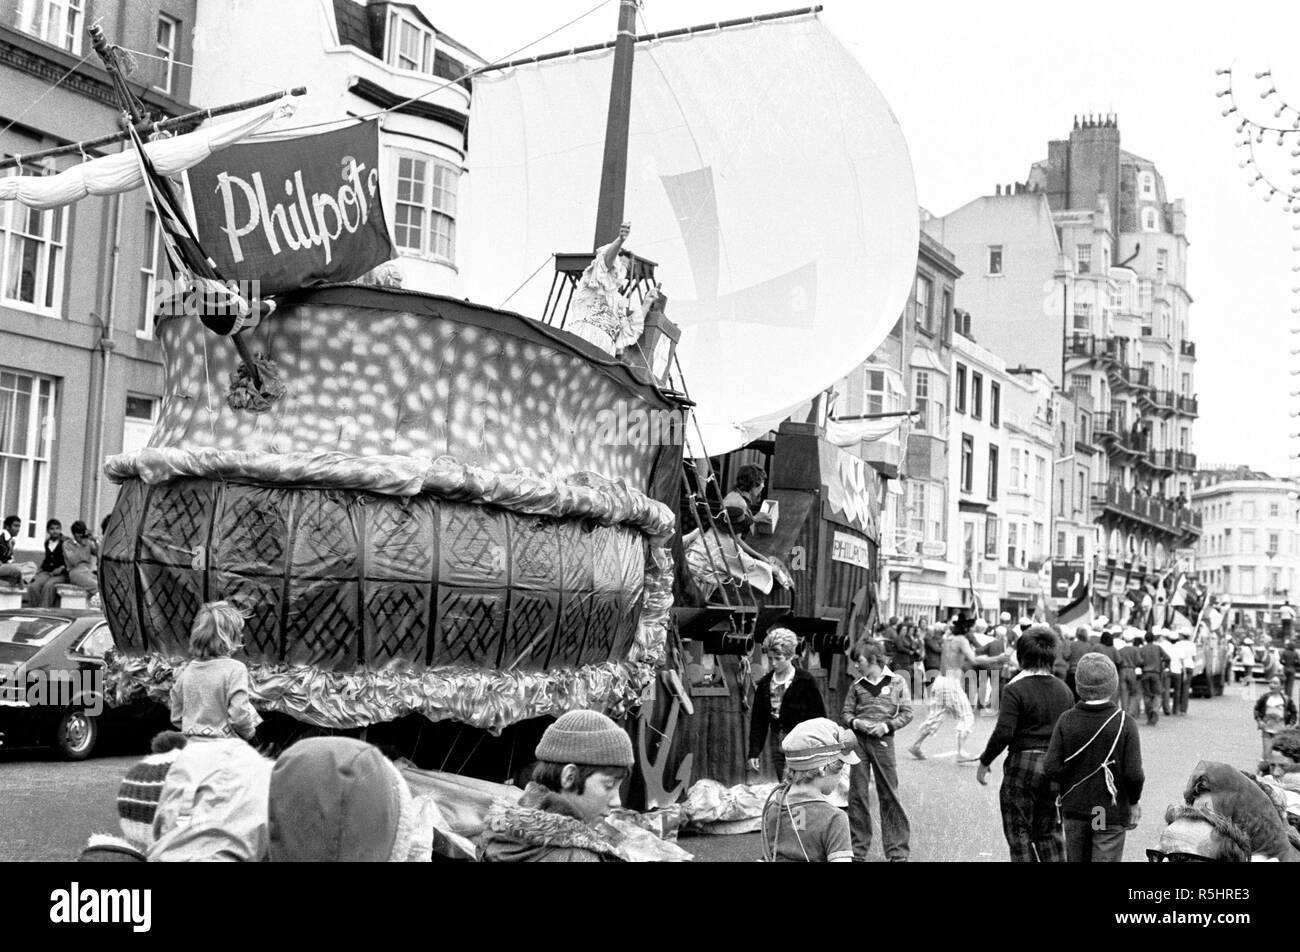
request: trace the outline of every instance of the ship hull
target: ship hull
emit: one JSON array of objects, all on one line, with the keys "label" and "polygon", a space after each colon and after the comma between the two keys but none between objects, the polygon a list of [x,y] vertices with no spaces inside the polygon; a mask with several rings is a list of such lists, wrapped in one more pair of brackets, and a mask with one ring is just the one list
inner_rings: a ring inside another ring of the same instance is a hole
[{"label": "ship hull", "polygon": [[351,728],[417,713],[498,731],[520,720],[585,706],[621,711],[636,701],[661,657],[672,596],[671,533],[682,446],[652,438],[629,440],[625,420],[685,411],[627,368],[574,337],[513,315],[430,295],[338,286],[287,300],[249,336],[283,392],[261,413],[231,396],[241,385],[234,351],[190,317],[160,323],[167,377],[162,418],[146,450],[108,460],[107,473],[122,486],[101,550],[104,607],[121,653],[115,665],[120,691],[163,697],[184,657],[192,618],[204,602],[229,599],[247,616],[243,659],[253,674],[255,702],[316,725]]}]

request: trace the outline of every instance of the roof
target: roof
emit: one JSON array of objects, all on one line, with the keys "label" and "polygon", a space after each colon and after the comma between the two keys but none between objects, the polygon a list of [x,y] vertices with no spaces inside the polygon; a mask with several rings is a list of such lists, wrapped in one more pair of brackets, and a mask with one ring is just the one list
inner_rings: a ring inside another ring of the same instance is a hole
[{"label": "roof", "polygon": [[340,44],[354,46],[379,57],[383,50],[376,52],[366,7],[352,0],[334,0],[335,20]]},{"label": "roof", "polygon": [[384,52],[384,26],[382,17],[371,15],[372,10],[381,7],[395,6],[407,9],[434,30],[438,44],[452,48],[483,64],[488,61],[435,26],[416,3],[384,0],[333,0],[335,19],[340,44],[354,46],[382,60]]}]

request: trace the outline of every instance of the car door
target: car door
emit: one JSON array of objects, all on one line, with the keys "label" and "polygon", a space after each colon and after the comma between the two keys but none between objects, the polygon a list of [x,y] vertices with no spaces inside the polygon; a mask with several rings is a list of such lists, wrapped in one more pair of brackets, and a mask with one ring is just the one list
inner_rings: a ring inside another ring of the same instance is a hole
[{"label": "car door", "polygon": [[102,707],[104,700],[105,677],[107,664],[105,658],[107,653],[114,645],[113,636],[106,621],[101,621],[76,638],[67,652],[67,660],[74,665],[81,679],[86,693],[93,696],[88,699],[97,707]]}]

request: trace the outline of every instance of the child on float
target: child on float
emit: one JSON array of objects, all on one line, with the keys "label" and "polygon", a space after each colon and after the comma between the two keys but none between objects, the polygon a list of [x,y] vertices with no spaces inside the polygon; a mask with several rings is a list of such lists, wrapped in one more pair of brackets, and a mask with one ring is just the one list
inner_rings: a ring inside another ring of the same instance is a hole
[{"label": "child on float", "polygon": [[190,740],[232,739],[238,737],[251,742],[262,719],[251,704],[249,671],[243,663],[231,657],[242,645],[244,618],[234,606],[224,600],[206,604],[199,610],[192,625],[189,646],[191,659],[178,672],[170,694],[170,718]]},{"label": "child on float", "polygon": [[781,743],[786,762],[784,781],[773,791],[764,807],[761,828],[763,860],[767,862],[852,862],[853,854],[848,817],[828,800],[828,795],[836,790],[844,764],[855,765],[859,763],[854,735],[850,730],[842,729],[828,718],[821,717],[804,721],[795,726]]}]

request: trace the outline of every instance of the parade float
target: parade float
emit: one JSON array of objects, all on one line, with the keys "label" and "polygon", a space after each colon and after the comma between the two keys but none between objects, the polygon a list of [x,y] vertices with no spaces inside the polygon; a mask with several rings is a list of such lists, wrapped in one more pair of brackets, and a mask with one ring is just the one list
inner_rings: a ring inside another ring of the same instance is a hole
[{"label": "parade float", "polygon": [[[895,325],[913,281],[918,227],[910,162],[898,124],[876,88],[812,9],[634,38],[636,4],[624,1],[616,43],[476,70],[460,257],[463,300],[380,286],[392,247],[384,220],[373,122],[299,140],[264,138],[241,126],[206,161],[148,162],[159,146],[131,132],[142,179],[171,234],[167,247],[190,289],[161,305],[156,325],[166,367],[162,415],[145,450],[108,459],[105,472],[121,486],[100,553],[102,600],[119,649],[113,668],[118,696],[165,699],[200,603],[227,598],[248,616],[245,649],[258,707],[319,729],[365,729],[418,722],[425,764],[503,779],[549,718],[579,707],[633,716],[647,803],[670,801],[690,770],[731,780],[744,759],[729,740],[742,732],[748,667],[756,637],[778,620],[804,634],[809,652],[835,652],[866,610],[874,587],[879,488],[871,467],[827,442],[819,426],[782,421],[864,360]],[[793,587],[760,599],[738,587],[718,600],[699,598],[676,571],[689,519],[714,521],[729,467],[759,460],[781,515],[754,546],[788,563]],[[596,252],[555,253],[555,248],[607,248],[625,217],[634,227],[619,273],[633,309],[654,294],[640,337],[616,356],[571,331]],[[708,655],[730,676],[691,688],[691,663]],[[187,169],[192,216],[178,206],[164,178]],[[129,119],[145,129],[123,88]]]}]

